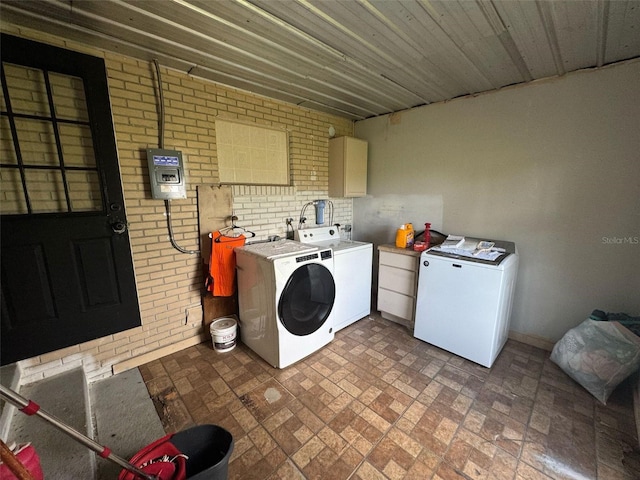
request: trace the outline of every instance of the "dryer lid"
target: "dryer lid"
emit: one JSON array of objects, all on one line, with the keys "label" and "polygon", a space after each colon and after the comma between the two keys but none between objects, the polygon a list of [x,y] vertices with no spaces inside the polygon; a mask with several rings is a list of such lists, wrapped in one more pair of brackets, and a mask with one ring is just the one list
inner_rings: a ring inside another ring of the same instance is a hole
[{"label": "dryer lid", "polygon": [[270,259],[278,258],[283,256],[314,252],[318,250],[318,247],[290,240],[284,239],[271,242],[257,243],[250,244],[238,248],[248,252]]},{"label": "dryer lid", "polygon": [[[438,246],[433,247],[423,252],[422,255],[432,255],[471,262],[493,266],[499,266],[505,259],[511,255],[517,254],[517,250],[514,242],[497,240],[494,240],[495,246],[503,251],[502,254],[493,259],[485,259],[474,256],[472,252],[459,249],[450,250],[442,249]],[[481,241],[478,239],[468,239],[476,242]]]}]

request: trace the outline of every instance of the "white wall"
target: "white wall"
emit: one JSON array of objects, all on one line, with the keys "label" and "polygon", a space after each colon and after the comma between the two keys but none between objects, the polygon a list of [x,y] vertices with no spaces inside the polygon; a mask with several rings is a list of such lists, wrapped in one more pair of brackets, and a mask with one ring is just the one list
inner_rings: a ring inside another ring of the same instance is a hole
[{"label": "white wall", "polygon": [[[412,109],[401,113],[356,122],[355,135],[369,141],[368,202],[400,194],[442,198],[442,212],[425,210],[425,215],[412,218],[389,217],[392,225],[410,220],[417,228],[433,214],[442,216],[442,232],[516,241],[521,257],[511,328],[514,332],[555,341],[596,309],[640,315],[640,60],[636,60],[597,70],[585,71],[522,86]],[[376,243],[393,243],[395,228],[370,240]],[[354,202],[354,224],[369,215]]]}]

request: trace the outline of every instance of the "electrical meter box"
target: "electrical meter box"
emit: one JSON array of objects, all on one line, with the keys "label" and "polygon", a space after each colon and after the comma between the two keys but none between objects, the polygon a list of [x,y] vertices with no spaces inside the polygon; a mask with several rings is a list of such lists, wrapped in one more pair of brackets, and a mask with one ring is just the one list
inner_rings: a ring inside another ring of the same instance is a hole
[{"label": "electrical meter box", "polygon": [[182,199],[186,198],[186,184],[184,162],[180,151],[161,149],[147,149],[147,156],[152,195],[153,199]]}]

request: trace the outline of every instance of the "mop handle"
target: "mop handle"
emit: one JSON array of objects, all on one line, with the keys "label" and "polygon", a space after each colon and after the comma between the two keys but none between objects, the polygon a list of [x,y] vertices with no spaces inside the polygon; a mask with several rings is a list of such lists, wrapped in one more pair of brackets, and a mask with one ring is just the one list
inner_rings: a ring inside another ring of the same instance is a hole
[{"label": "mop handle", "polygon": [[54,416],[41,409],[39,405],[32,401],[26,399],[17,393],[1,384],[0,386],[0,396],[15,406],[24,413],[30,416],[35,414],[77,441],[95,452],[101,457],[111,461],[123,468],[146,480],[157,480],[157,477],[146,473],[132,464],[115,454],[108,448],[97,443],[93,440],[65,424]]}]

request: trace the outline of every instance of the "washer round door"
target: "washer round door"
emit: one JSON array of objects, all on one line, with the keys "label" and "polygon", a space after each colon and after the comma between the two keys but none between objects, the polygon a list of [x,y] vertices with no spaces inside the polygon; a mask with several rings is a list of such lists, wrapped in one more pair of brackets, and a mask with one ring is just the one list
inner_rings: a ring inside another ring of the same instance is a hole
[{"label": "washer round door", "polygon": [[300,336],[309,335],[321,328],[328,318],[334,305],[335,295],[335,284],[332,273],[323,265],[315,263],[310,263],[301,266],[290,276],[281,294],[278,306],[278,311],[281,322],[290,333]]}]

